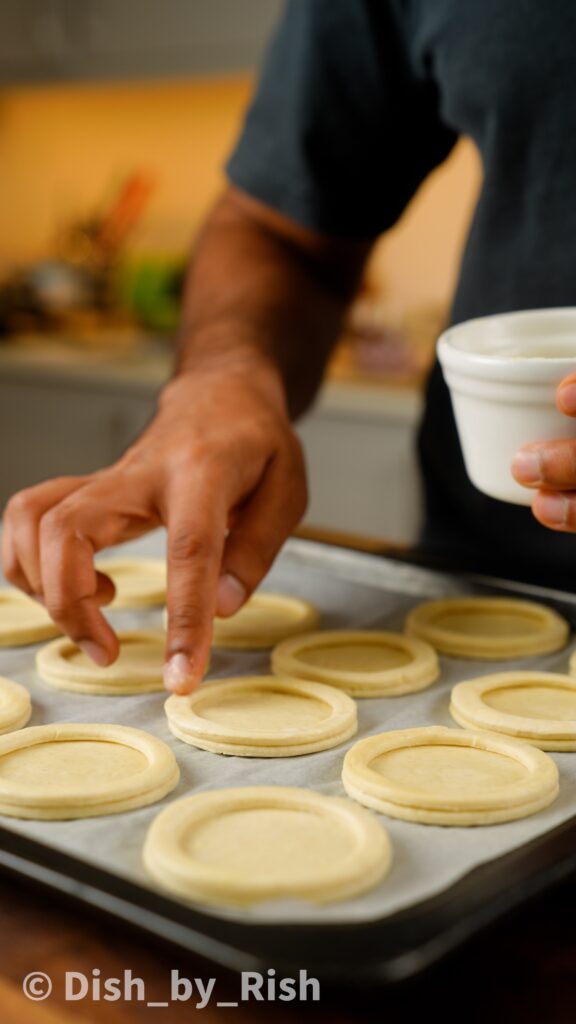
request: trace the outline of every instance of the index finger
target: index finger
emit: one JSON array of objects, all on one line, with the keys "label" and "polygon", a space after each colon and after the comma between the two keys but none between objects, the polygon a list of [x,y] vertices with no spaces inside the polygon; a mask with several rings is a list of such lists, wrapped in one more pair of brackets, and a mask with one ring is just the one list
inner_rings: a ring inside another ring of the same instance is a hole
[{"label": "index finger", "polygon": [[168,633],[164,679],[166,687],[173,692],[189,693],[202,679],[209,658],[212,635],[212,623],[216,611],[217,591],[227,523],[227,503],[224,490],[219,480],[204,473],[187,482],[186,489],[175,492],[169,501],[168,538],[168,580],[167,591]]}]

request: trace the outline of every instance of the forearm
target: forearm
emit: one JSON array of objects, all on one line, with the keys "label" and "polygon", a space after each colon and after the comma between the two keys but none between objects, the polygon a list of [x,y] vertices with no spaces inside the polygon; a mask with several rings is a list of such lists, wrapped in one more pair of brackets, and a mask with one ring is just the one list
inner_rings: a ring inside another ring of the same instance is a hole
[{"label": "forearm", "polygon": [[342,324],[346,308],[356,288],[370,245],[366,242],[338,242],[302,229],[230,189],[217,204],[202,233],[189,271],[184,304],[178,372],[185,373],[201,362],[214,360],[219,370],[236,362],[254,361],[271,366],[281,376],[291,414],[297,417],[312,401]]}]

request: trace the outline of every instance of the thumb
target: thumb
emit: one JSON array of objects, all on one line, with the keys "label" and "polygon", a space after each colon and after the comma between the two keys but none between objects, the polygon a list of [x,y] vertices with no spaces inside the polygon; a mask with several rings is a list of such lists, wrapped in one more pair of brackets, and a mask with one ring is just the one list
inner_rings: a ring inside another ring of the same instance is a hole
[{"label": "thumb", "polygon": [[564,378],[558,387],[556,393],[556,403],[559,411],[568,416],[576,417],[576,372]]}]

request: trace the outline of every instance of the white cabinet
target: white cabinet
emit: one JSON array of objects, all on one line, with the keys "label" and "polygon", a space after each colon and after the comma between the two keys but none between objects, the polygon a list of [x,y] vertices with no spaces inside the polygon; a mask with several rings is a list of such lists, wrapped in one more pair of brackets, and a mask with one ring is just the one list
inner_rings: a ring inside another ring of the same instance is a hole
[{"label": "white cabinet", "polygon": [[414,542],[420,530],[422,515],[421,485],[416,453],[416,433],[420,415],[421,399],[417,392],[339,385],[328,385],[314,410],[299,425],[298,432],[303,442],[310,475],[310,501],[305,522],[312,526],[352,533],[401,544]]},{"label": "white cabinet", "polygon": [[0,81],[7,82],[30,79],[53,79],[61,76],[69,46],[69,40],[66,25],[66,0],[0,0]]},{"label": "white cabinet", "polygon": [[282,0],[0,0],[0,84],[31,81],[144,78],[247,70],[257,65],[282,8]]},{"label": "white cabinet", "polygon": [[[143,356],[126,363],[88,365],[79,354],[73,364],[70,355],[64,363],[49,362],[46,351],[35,361],[14,349],[0,352],[0,502],[2,506],[13,492],[53,476],[90,473],[116,460],[147,423],[154,409],[156,395],[170,371],[172,358],[168,355],[152,364]],[[415,436],[421,401],[416,392],[328,383],[315,407],[297,427],[304,444],[310,483],[310,503],[305,522],[313,526],[409,544],[418,534],[421,507],[419,477],[415,453]]]},{"label": "white cabinet", "polygon": [[240,70],[257,65],[280,10],[281,0],[155,0],[85,0],[73,9],[73,31],[77,61],[72,58],[71,72],[80,76],[113,77],[167,75]]},{"label": "white cabinet", "polygon": [[103,388],[86,387],[67,381],[63,382],[5,379],[0,385],[0,507],[16,491],[53,476],[85,474],[101,468],[117,458],[147,422],[153,409],[153,398],[144,396],[108,392]]}]

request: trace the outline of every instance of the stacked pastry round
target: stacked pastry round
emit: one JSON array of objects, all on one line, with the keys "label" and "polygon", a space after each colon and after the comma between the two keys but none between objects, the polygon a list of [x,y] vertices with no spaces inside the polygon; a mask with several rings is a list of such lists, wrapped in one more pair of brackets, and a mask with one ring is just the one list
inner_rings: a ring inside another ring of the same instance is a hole
[{"label": "stacked pastry round", "polygon": [[249,757],[287,757],[316,752],[336,746],[355,734],[357,727],[356,705],[352,699],[337,689],[322,684],[274,676],[251,676],[204,683],[191,696],[172,696],[166,701],[165,708],[170,729],[178,738],[198,748],[218,753]]},{"label": "stacked pastry round", "polygon": [[319,613],[313,605],[303,599],[289,596],[262,592],[254,593],[239,611],[228,618],[215,618],[213,629],[213,642],[215,646],[233,649],[266,649],[272,647],[285,638],[317,628],[319,621]]},{"label": "stacked pastry round", "polygon": [[544,750],[567,751],[576,750],[576,679],[570,676],[544,672],[515,671],[489,675],[460,683],[452,689],[450,711],[455,721],[465,728],[482,729],[519,738]]},{"label": "stacked pastry round", "polygon": [[361,803],[389,816],[425,824],[466,826],[495,824],[529,816],[549,805],[557,796],[559,788],[558,771],[553,760],[539,749],[506,737],[432,726],[383,733],[358,741],[348,752],[344,760],[342,780],[347,793]]},{"label": "stacked pastry round", "polygon": [[497,597],[456,597],[430,601],[419,605],[410,612],[406,621],[406,630],[410,634],[428,642],[441,653],[462,658],[496,660],[527,657],[559,650],[568,642],[569,624],[554,610],[535,602]]},{"label": "stacked pastry round", "polygon": [[111,695],[125,695],[163,690],[162,672],[164,659],[165,636],[162,631],[148,630],[117,631],[121,649],[118,659],[110,666],[103,668],[96,665],[74,642],[67,638],[60,638],[47,645],[38,652],[36,660],[37,669],[41,677],[52,686],[62,689],[92,694]]},{"label": "stacked pastry round", "polygon": [[118,557],[98,560],[95,567],[111,579],[116,589],[115,597],[109,607],[113,609],[135,609],[151,607],[164,604],[166,599],[166,586],[167,574],[166,563],[163,559]]},{"label": "stacked pastry round", "polygon": [[60,631],[51,619],[44,607],[36,601],[17,590],[7,587],[0,589],[0,646],[18,646],[36,643],[59,635]]},{"label": "stacked pastry round", "polygon": [[0,676],[0,734],[10,732],[22,728],[30,719],[32,708],[30,695],[24,687],[13,681]]},{"label": "stacked pastry round", "polygon": [[0,737],[0,813],[19,818],[38,819],[72,819],[119,813],[156,802],[173,789],[179,780],[179,771],[175,758],[168,746],[148,733],[129,727],[110,724],[87,724],[69,723],[31,727]]},{"label": "stacked pastry round", "polygon": [[394,696],[422,690],[435,681],[439,674],[438,658],[433,648],[425,642],[399,633],[375,631],[349,631],[344,630],[311,633],[284,641],[275,648],[272,655],[272,668],[275,673],[337,686],[355,698]]},{"label": "stacked pastry round", "polygon": [[242,906],[273,899],[297,898],[320,904],[346,899],[373,888],[389,871],[392,855],[388,834],[375,818],[345,799],[324,796],[306,789],[266,786],[214,790],[197,794],[172,803],[157,816],[147,834],[143,852],[144,864],[159,885],[180,896],[210,904]]}]

